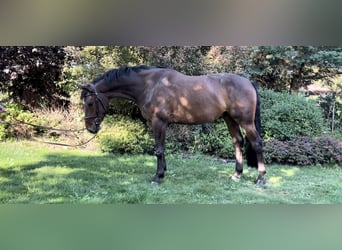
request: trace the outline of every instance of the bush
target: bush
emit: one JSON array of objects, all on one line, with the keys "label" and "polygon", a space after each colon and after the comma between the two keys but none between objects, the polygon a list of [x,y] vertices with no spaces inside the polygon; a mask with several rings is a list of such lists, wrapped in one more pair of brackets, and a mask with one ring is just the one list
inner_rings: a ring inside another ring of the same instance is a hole
[{"label": "bush", "polygon": [[198,138],[193,145],[192,151],[198,151],[220,157],[229,158],[235,158],[235,150],[233,145],[232,140],[226,125],[222,120],[218,120],[220,121],[214,123],[207,126],[206,130],[208,130],[207,132],[203,131],[198,136]]},{"label": "bush", "polygon": [[108,116],[105,118],[104,125],[99,136],[99,140],[101,145],[101,149],[105,152],[128,153],[138,154],[139,153],[149,153],[153,152],[154,142],[152,138],[148,132],[147,126],[138,120],[133,120],[126,116],[116,115]]},{"label": "bush", "polygon": [[200,125],[196,125],[192,126],[179,124],[170,124],[167,129],[166,148],[167,152],[174,153],[182,151],[189,152],[193,144],[196,143],[198,137],[202,130]]},{"label": "bush", "polygon": [[264,148],[264,154],[266,163],[273,163],[288,164],[302,166],[322,164],[337,165],[341,166],[342,162],[342,143],[336,139],[332,137],[326,136],[321,136],[315,139],[308,137],[302,137],[294,138],[290,140],[285,142],[277,140],[271,140],[266,142]]},{"label": "bush", "polygon": [[14,137],[17,138],[27,138],[38,133],[40,131],[35,128],[29,125],[21,123],[20,121],[28,123],[35,123],[36,119],[33,113],[24,110],[20,105],[16,104],[6,104],[6,112],[0,114],[0,121],[1,119],[0,128],[0,140],[10,139]]},{"label": "bush", "polygon": [[300,136],[316,136],[320,134],[324,131],[324,122],[321,110],[314,101],[305,98],[299,95],[292,95],[285,93],[277,93],[270,90],[260,89],[261,101],[261,114],[264,139],[274,139],[284,141]]},{"label": "bush", "polygon": [[171,124],[169,127],[167,141],[167,150],[171,152],[179,152],[180,150],[185,151],[192,153],[199,152],[226,158],[235,158],[235,151],[230,134],[224,121],[220,119],[216,122],[208,124],[191,126],[185,125]]},{"label": "bush", "polygon": [[319,136],[315,141],[313,147],[315,155],[315,159],[317,164],[337,164],[342,165],[342,142],[332,137],[326,136]]}]

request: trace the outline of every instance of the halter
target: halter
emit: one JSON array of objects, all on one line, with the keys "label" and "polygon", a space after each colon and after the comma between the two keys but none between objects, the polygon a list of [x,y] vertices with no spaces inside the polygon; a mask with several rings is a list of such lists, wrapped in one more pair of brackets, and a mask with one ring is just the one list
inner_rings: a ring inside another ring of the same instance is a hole
[{"label": "halter", "polygon": [[99,95],[94,84],[90,84],[91,88],[95,91],[90,93],[84,97],[95,95],[96,99],[95,105],[96,109],[96,115],[94,116],[88,116],[84,117],[84,120],[91,119],[95,118],[95,125],[98,126],[100,125],[101,121],[101,119],[99,115],[99,103],[100,103],[102,107],[106,114],[107,110],[103,102],[99,96]]}]

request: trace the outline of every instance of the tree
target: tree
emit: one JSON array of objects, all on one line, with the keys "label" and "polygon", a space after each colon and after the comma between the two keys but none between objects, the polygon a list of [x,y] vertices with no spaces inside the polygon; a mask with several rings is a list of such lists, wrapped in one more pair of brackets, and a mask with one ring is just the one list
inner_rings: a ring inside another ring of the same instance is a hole
[{"label": "tree", "polygon": [[70,85],[75,86],[75,83],[86,84],[93,79],[111,69],[120,67],[124,65],[133,66],[144,63],[136,47],[132,46],[87,46],[83,47],[69,46],[65,48],[67,56],[67,63],[63,71],[65,80]]},{"label": "tree", "polygon": [[306,46],[261,46],[259,47],[253,47],[251,50],[248,71],[249,76],[258,82],[263,86],[278,91],[296,91],[302,86],[310,84],[316,80],[323,79],[327,82],[337,74],[342,74],[342,48],[321,46],[320,47]]},{"label": "tree", "polygon": [[138,47],[138,50],[145,63],[152,66],[159,66],[172,68],[186,74],[193,75],[200,75],[205,71],[204,66],[204,56],[210,48],[209,46],[157,46],[155,47]]},{"label": "tree", "polygon": [[20,46],[14,46],[8,47],[2,46],[0,49],[0,91],[6,93],[11,100],[15,102],[23,105],[28,108],[33,108],[43,106],[60,106],[69,104],[67,91],[57,82],[61,79],[65,56],[64,48],[60,46],[46,46],[42,47]]},{"label": "tree", "polygon": [[245,62],[248,62],[250,47],[242,46],[211,46],[205,56],[205,73],[216,73],[229,72],[242,75],[246,75],[245,68],[249,65]]},{"label": "tree", "polygon": [[317,98],[318,103],[322,110],[324,115],[324,117],[328,124],[331,131],[342,131],[342,77],[336,77],[334,84],[331,84],[330,88],[332,92],[327,94],[321,95]]}]

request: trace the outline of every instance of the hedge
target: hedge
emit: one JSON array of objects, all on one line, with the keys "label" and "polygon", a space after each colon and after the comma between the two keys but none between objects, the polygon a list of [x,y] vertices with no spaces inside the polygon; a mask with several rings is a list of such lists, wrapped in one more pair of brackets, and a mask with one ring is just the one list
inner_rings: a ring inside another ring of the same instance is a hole
[{"label": "hedge", "polygon": [[329,136],[320,136],[316,138],[306,137],[302,137],[294,138],[288,141],[271,140],[265,142],[264,150],[264,154],[266,163],[275,163],[295,165],[299,166],[318,165],[331,165],[342,166],[342,142],[341,142],[334,138]]}]

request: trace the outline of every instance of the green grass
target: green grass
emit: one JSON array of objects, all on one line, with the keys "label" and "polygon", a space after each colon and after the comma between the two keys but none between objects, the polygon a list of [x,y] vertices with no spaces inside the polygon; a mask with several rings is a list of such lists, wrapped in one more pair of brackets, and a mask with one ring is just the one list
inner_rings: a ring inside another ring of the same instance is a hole
[{"label": "green grass", "polygon": [[230,177],[234,170],[234,163],[228,163],[203,155],[167,155],[168,170],[164,181],[159,186],[151,185],[150,181],[156,169],[156,161],[154,156],[144,155],[120,155],[106,154],[95,151],[46,148],[43,144],[25,142],[0,142],[0,203],[26,203],[35,204],[56,203],[79,204],[125,204],[129,203],[138,204],[264,204],[331,204],[342,204],[342,171],[340,167],[299,167],[268,165],[267,184],[264,188],[255,186],[254,182],[257,176],[257,170],[246,167],[243,177],[238,182],[232,181]]}]

